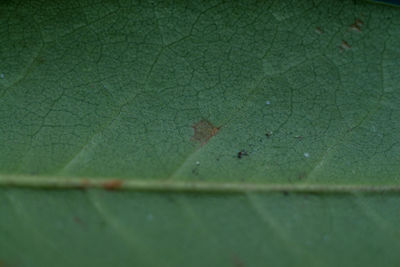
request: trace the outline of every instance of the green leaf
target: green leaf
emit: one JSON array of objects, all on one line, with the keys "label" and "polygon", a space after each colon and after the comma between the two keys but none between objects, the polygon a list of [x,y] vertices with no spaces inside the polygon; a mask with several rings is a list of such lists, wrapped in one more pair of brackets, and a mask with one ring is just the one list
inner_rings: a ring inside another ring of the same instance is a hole
[{"label": "green leaf", "polygon": [[400,146],[400,9],[361,1],[303,1],[260,2],[244,1],[236,2],[198,1],[189,2],[79,1],[1,2],[0,10],[0,266],[357,266],[392,266],[400,260],[399,202]]}]

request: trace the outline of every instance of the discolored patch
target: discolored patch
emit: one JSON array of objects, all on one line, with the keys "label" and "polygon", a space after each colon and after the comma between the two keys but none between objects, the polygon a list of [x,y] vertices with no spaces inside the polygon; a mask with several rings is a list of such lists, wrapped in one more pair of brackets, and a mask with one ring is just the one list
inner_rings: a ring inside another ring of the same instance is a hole
[{"label": "discolored patch", "polygon": [[301,180],[305,178],[307,174],[305,173],[307,172],[300,172],[300,174],[299,172],[297,176],[298,180]]},{"label": "discolored patch", "polygon": [[243,267],[245,266],[242,260],[235,254],[233,254],[232,257],[232,263],[234,267]]},{"label": "discolored patch", "polygon": [[342,42],[340,46],[340,49],[344,50],[348,50],[352,47],[344,40],[342,40]]},{"label": "discolored patch", "polygon": [[192,126],[194,133],[190,140],[198,142],[202,145],[203,145],[208,142],[210,138],[214,136],[218,131],[220,127],[216,127],[208,121],[203,119],[198,122]]},{"label": "discolored patch", "polygon": [[102,184],[102,187],[107,190],[115,190],[121,188],[123,182],[120,180],[109,180],[111,181],[107,181]]},{"label": "discolored patch", "polygon": [[90,181],[87,179],[83,179],[80,181],[80,185],[79,188],[82,189],[87,189],[90,185]]},{"label": "discolored patch", "polygon": [[75,223],[81,225],[82,227],[86,227],[86,225],[78,216],[74,216],[73,219]]},{"label": "discolored patch", "polygon": [[361,27],[363,24],[363,23],[360,19],[356,19],[353,24],[350,25],[350,29],[357,32],[361,32]]}]

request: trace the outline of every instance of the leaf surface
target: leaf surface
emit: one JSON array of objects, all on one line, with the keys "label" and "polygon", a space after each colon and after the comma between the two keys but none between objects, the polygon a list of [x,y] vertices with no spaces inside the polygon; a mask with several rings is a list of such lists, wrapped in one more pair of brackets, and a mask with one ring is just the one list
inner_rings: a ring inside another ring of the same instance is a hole
[{"label": "leaf surface", "polygon": [[395,228],[399,220],[400,102],[400,9],[361,1],[304,1],[275,2],[180,2],[86,1],[72,3],[68,1],[2,2],[0,7],[0,266],[223,266],[360,266],[390,265],[399,260],[399,231]]}]

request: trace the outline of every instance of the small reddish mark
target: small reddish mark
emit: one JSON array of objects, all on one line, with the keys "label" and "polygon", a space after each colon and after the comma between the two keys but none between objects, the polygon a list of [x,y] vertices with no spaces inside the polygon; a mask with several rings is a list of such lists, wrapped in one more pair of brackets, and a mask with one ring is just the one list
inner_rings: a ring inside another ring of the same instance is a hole
[{"label": "small reddish mark", "polygon": [[120,189],[123,183],[121,180],[109,180],[111,181],[107,181],[103,183],[102,182],[102,187],[107,190],[113,190]]},{"label": "small reddish mark", "polygon": [[73,217],[73,218],[76,223],[81,224],[82,222],[80,218],[76,216]]},{"label": "small reddish mark", "polygon": [[8,262],[9,263],[4,262],[6,261],[0,260],[0,267],[7,267],[18,266],[14,263],[12,264]]},{"label": "small reddish mark", "polygon": [[192,137],[191,138],[192,141],[196,141],[203,145],[207,143],[211,137],[213,137],[219,131],[220,127],[216,127],[208,121],[203,119],[196,123],[197,124],[192,125],[193,130],[194,128],[194,133]]},{"label": "small reddish mark", "polygon": [[86,225],[79,217],[75,216],[73,218],[74,222],[85,227]]},{"label": "small reddish mark", "polygon": [[243,262],[238,256],[234,254],[235,255],[232,255],[233,266],[236,267],[243,267],[245,266]]}]

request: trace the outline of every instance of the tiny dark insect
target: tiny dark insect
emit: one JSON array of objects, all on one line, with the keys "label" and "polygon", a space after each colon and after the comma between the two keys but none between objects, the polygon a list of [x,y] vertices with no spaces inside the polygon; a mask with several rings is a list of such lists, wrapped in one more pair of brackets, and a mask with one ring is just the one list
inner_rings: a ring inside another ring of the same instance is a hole
[{"label": "tiny dark insect", "polygon": [[268,139],[272,134],[272,132],[266,132],[265,135]]},{"label": "tiny dark insect", "polygon": [[242,150],[238,152],[237,156],[240,160],[242,157],[243,156],[248,156],[248,153],[244,150]]}]

